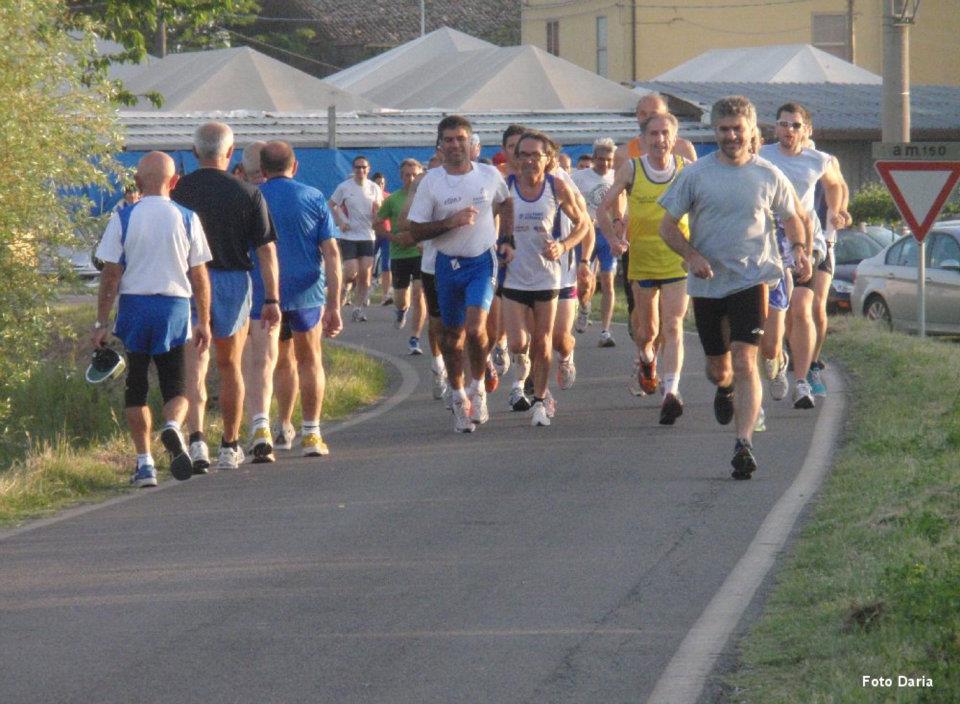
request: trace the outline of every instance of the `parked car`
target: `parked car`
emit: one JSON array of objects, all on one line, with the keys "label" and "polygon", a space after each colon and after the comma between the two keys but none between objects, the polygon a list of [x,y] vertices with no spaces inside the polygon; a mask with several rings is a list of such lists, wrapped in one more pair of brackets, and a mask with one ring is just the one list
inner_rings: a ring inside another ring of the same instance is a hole
[{"label": "parked car", "polygon": [[837,232],[837,239],[834,250],[835,258],[835,273],[828,293],[827,312],[833,314],[851,311],[850,297],[853,290],[857,265],[863,260],[875,255],[898,238],[897,234],[886,228],[875,226],[869,226],[864,230],[853,228],[844,229]]},{"label": "parked car", "polygon": [[[875,255],[860,262],[856,271],[852,300],[853,309],[871,319],[879,321],[896,330],[915,331],[919,328],[917,317],[918,308],[917,287],[919,244],[914,237],[904,237]],[[937,223],[926,236],[926,331],[931,334],[960,334],[960,220]]]}]

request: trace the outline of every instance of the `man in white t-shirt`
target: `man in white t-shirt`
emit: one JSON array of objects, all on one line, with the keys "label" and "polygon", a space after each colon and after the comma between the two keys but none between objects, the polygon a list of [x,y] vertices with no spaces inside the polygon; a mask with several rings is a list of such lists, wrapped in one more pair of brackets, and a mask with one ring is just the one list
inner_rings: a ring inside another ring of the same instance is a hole
[{"label": "man in white t-shirt", "polygon": [[[486,320],[496,283],[496,248],[512,240],[513,209],[504,180],[496,168],[470,161],[470,138],[473,132],[469,120],[452,114],[438,124],[438,143],[445,159],[442,167],[428,171],[418,186],[409,213],[411,242],[432,240],[436,248],[436,284],[443,328],[443,353],[451,390],[456,431],[473,432],[475,424],[487,421],[486,394],[483,383],[488,346]],[[472,381],[469,390],[464,391],[462,353],[466,345]],[[495,223],[499,215],[499,238]]]},{"label": "man in white t-shirt", "polygon": [[[135,180],[144,197],[139,202],[111,216],[96,254],[105,263],[100,282],[96,322],[90,339],[95,349],[104,346],[108,333],[108,318],[118,293],[120,298],[113,332],[125,345],[129,365],[125,393],[125,413],[137,454],[137,465],[130,483],[136,487],[157,486],[156,472],[150,448],[152,417],[147,403],[149,366],[152,359],[157,369],[163,401],[164,426],[160,439],[171,455],[171,473],[179,480],[189,479],[194,471],[179,428],[186,415],[188,403],[185,393],[185,347],[190,340],[202,352],[210,346],[210,288],[205,265],[212,258],[199,217],[171,200],[169,195],[178,178],[172,158],[161,152],[150,152],[139,161]],[[190,295],[194,296],[198,322],[191,330]]]},{"label": "man in white t-shirt", "polygon": [[373,226],[379,209],[383,201],[383,193],[379,185],[368,179],[370,164],[366,157],[360,155],[354,158],[352,176],[339,184],[328,201],[328,205],[340,230],[339,241],[342,260],[344,289],[354,286],[356,290],[356,306],[351,317],[354,322],[366,322],[365,312],[372,274],[372,268],[376,251],[376,236]]}]

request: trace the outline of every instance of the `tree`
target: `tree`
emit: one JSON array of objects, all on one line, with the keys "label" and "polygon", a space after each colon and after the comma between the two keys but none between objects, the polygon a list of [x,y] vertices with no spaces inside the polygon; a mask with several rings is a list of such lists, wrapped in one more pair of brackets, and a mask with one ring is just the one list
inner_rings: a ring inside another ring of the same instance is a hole
[{"label": "tree", "polygon": [[70,3],[75,13],[96,20],[100,25],[102,35],[121,43],[127,50],[124,55],[114,58],[139,62],[149,50],[157,54],[166,53],[166,41],[171,40],[177,47],[204,48],[229,46],[229,35],[221,28],[224,23],[239,24],[254,17],[259,8],[254,0],[108,0],[91,4],[85,0],[74,0]]},{"label": "tree", "polygon": [[55,278],[49,274],[58,245],[78,245],[77,234],[89,221],[89,202],[79,195],[86,186],[105,186],[120,173],[113,156],[120,150],[121,132],[111,105],[117,93],[97,63],[92,37],[75,39],[65,31],[71,23],[61,3],[56,0],[19,0],[15,3],[0,3],[0,45],[9,48],[0,55],[0,150],[11,173],[0,190],[0,442],[7,429],[11,411],[7,389],[30,374],[40,361],[40,353],[51,323],[47,306],[55,294]]}]

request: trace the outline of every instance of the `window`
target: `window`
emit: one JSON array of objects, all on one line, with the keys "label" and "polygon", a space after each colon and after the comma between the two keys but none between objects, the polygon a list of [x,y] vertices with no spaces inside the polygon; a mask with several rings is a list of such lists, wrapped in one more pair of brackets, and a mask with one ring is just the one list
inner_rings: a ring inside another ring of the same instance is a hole
[{"label": "window", "polygon": [[597,69],[596,69],[597,74],[604,77],[608,77],[608,59],[607,36],[607,16],[597,16],[596,22]]},{"label": "window", "polygon": [[918,267],[918,244],[916,239],[911,236],[903,238],[887,252],[886,264],[894,266]]},{"label": "window", "polygon": [[812,39],[811,43],[817,48],[844,60],[851,61],[852,57],[849,42],[848,18],[846,14],[829,14],[813,13],[812,18],[812,23],[811,27]]},{"label": "window", "polygon": [[956,263],[960,262],[960,245],[954,237],[946,234],[937,233],[933,239],[932,246],[928,245],[930,250],[929,265],[933,268],[943,269],[943,263],[950,261]]},{"label": "window", "polygon": [[559,46],[559,20],[551,20],[546,23],[547,41],[546,50],[547,48],[548,53],[559,56],[560,51]]}]

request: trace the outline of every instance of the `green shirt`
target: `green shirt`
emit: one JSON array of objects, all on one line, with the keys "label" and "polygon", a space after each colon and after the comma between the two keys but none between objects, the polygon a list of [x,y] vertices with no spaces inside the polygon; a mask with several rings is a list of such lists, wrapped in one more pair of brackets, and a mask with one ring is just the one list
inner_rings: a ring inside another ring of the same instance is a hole
[{"label": "green shirt", "polygon": [[[387,219],[391,221],[391,227],[398,221],[406,203],[407,197],[406,190],[400,189],[390,195],[382,204],[378,212],[378,218]],[[400,259],[417,257],[421,256],[421,252],[417,246],[405,247],[399,245],[391,241],[390,246],[390,255],[391,259]]]}]

